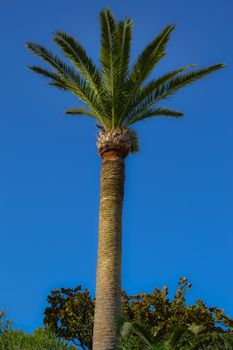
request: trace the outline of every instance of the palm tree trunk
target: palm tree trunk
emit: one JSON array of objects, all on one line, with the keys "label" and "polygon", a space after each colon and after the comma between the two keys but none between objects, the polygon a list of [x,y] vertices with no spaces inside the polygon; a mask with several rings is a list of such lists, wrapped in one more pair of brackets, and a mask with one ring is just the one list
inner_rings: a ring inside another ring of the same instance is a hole
[{"label": "palm tree trunk", "polygon": [[99,219],[99,232],[98,255],[96,290],[96,296],[94,325],[93,350],[111,350],[116,349],[117,335],[116,319],[120,316],[121,296],[121,267],[122,245],[122,207],[124,191],[125,168],[124,163],[124,157],[120,152],[110,151],[103,154],[101,174],[100,208]]}]

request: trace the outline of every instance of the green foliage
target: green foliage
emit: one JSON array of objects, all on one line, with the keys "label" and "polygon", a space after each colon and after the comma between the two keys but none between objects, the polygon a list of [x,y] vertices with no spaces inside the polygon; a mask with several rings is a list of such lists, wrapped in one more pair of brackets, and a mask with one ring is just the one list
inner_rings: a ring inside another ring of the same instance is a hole
[{"label": "green foliage", "polygon": [[181,278],[179,282],[179,286],[172,301],[168,296],[168,289],[165,285],[162,289],[155,288],[152,293],[149,294],[141,293],[134,296],[129,296],[125,293],[123,293],[122,300],[122,317],[128,321],[134,322],[150,331],[151,337],[156,336],[162,339],[166,339],[166,335],[171,334],[175,328],[188,326],[195,324],[203,327],[203,332],[219,332],[221,333],[229,331],[233,328],[233,320],[224,314],[224,311],[216,307],[209,307],[202,301],[197,299],[195,303],[190,305],[186,305],[186,295],[190,290],[192,286],[186,278]]},{"label": "green foliage", "polygon": [[81,286],[77,286],[76,288],[70,289],[61,288],[61,289],[52,291],[50,296],[48,296],[47,300],[50,306],[45,309],[44,316],[44,322],[46,329],[50,329],[52,331],[58,336],[72,342],[83,349],[92,349],[92,334],[94,315],[94,302],[92,299],[88,290],[82,290]]},{"label": "green foliage", "polygon": [[[227,336],[232,332],[233,326],[233,320],[224,314],[224,311],[216,307],[209,307],[202,301],[198,299],[194,304],[187,305],[186,300],[186,294],[191,290],[191,285],[186,278],[181,278],[176,293],[171,300],[168,295],[168,290],[165,285],[161,290],[156,288],[150,293],[140,293],[134,296],[129,296],[126,292],[122,292],[122,317],[124,321],[124,330],[125,334],[130,331],[132,324],[134,327],[134,333],[130,336],[124,337],[121,343],[125,350],[142,349],[145,345],[154,344],[155,340],[159,345],[166,344],[167,348],[160,349],[169,349],[168,344],[182,333],[182,341],[192,336],[192,342],[202,341],[204,342],[208,340],[209,344],[215,344],[232,340]],[[67,340],[71,340],[84,349],[92,349],[92,335],[94,312],[94,301],[90,296],[89,290],[83,290],[79,287],[72,289],[61,289],[52,291],[48,299],[49,305],[45,310],[45,325],[59,336]],[[144,334],[143,338],[139,334]],[[195,334],[199,336],[195,338]]]},{"label": "green foliage", "polygon": [[122,326],[120,334],[119,346],[124,350],[206,350],[233,350],[233,333],[209,333],[203,332],[204,328],[195,324],[189,326],[178,327],[174,329],[172,333],[168,335],[166,340],[162,339],[161,341],[158,336],[154,336],[152,342],[149,341],[144,333],[139,328],[136,324],[128,322],[124,322]]},{"label": "green foliage", "polygon": [[23,331],[17,330],[12,329],[11,322],[5,319],[5,313],[1,313],[0,318],[0,349],[3,350],[64,350],[75,350],[74,346],[68,346],[66,342],[58,339],[54,334],[41,328],[36,329],[33,334],[27,334]]},{"label": "green foliage", "polygon": [[29,42],[26,46],[31,52],[39,57],[52,67],[52,72],[38,66],[28,67],[33,71],[50,79],[49,85],[71,92],[86,104],[87,108],[75,107],[66,111],[67,114],[76,115],[85,115],[96,119],[100,125],[106,130],[114,128],[125,128],[141,120],[152,117],[160,116],[181,117],[183,113],[157,105],[160,101],[165,99],[187,85],[219,69],[224,68],[224,64],[217,64],[207,68],[183,73],[194,65],[182,67],[165,74],[158,78],[148,82],[147,80],[159,62],[166,54],[166,48],[171,34],[175,27],[174,25],[169,25],[164,28],[159,35],[154,38],[139,55],[130,69],[130,55],[133,23],[131,19],[116,21],[109,8],[100,12],[101,39],[100,56],[100,69],[94,64],[81,44],[71,36],[61,31],[57,31],[52,38],[62,51],[65,57],[70,61],[71,65],[64,63],[61,59],[39,44]]}]

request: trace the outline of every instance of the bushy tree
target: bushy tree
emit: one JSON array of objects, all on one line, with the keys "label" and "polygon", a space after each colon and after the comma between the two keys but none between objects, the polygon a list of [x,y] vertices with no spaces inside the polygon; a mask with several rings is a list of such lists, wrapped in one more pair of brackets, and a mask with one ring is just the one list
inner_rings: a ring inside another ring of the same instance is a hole
[{"label": "bushy tree", "polygon": [[58,336],[72,342],[83,349],[92,349],[92,335],[94,316],[94,302],[90,295],[90,293],[86,288],[84,291],[80,285],[74,288],[62,288],[58,290],[53,290],[47,300],[50,306],[45,309],[45,313],[44,321],[46,328],[52,330]]},{"label": "bushy tree", "polygon": [[122,294],[122,317],[128,320],[136,323],[146,328],[152,336],[158,336],[162,339],[171,334],[172,331],[177,327],[185,327],[194,324],[203,327],[203,331],[212,333],[217,332],[223,333],[228,332],[233,328],[233,320],[224,314],[224,310],[216,307],[208,307],[202,300],[197,299],[194,304],[187,305],[186,300],[186,296],[193,285],[185,278],[181,278],[178,284],[178,288],[173,299],[170,299],[168,295],[169,291],[165,285],[162,289],[155,288],[152,293],[140,293],[134,296],[128,296],[126,292]]},{"label": "bushy tree", "polygon": [[14,330],[10,321],[6,320],[4,311],[0,315],[0,350],[75,350],[75,348],[68,345],[66,341],[58,339],[53,333],[47,330],[40,328],[36,329],[33,334],[28,334],[22,331],[18,330]]},{"label": "bushy tree", "polygon": [[[140,293],[134,296],[129,296],[126,292],[122,292],[122,302],[121,315],[123,319],[130,323],[136,323],[138,327],[142,327],[145,334],[148,339],[153,342],[155,338],[159,341],[168,341],[175,330],[181,329],[187,333],[192,331],[188,328],[201,330],[201,336],[205,335],[209,337],[213,340],[216,335],[230,333],[233,326],[233,320],[224,313],[224,310],[216,307],[208,307],[203,301],[198,298],[194,304],[187,305],[186,296],[192,286],[186,278],[181,278],[178,283],[178,287],[173,298],[169,298],[169,291],[165,285],[162,289],[156,288],[150,293]],[[46,327],[52,329],[59,336],[71,341],[85,349],[92,349],[92,340],[94,309],[95,300],[91,296],[89,290],[78,287],[71,289],[60,289],[52,291],[48,299],[49,306],[45,310],[45,316],[44,320]],[[128,337],[127,342],[128,349],[132,349],[137,348],[138,341],[137,337]]]}]

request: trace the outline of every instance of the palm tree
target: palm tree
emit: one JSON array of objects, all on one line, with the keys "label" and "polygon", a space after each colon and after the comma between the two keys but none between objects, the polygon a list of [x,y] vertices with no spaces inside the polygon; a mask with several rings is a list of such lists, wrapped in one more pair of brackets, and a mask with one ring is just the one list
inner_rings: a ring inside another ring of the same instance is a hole
[{"label": "palm tree", "polygon": [[157,64],[166,54],[166,45],[175,26],[170,24],[164,28],[159,35],[154,38],[138,57],[134,65],[130,68],[130,53],[132,29],[132,19],[116,21],[110,10],[106,9],[100,13],[101,34],[100,67],[96,66],[89,57],[81,44],[68,34],[59,31],[54,34],[53,38],[55,42],[72,65],[65,63],[58,57],[41,45],[31,42],[27,43],[27,47],[34,54],[38,56],[52,67],[52,71],[36,66],[28,67],[33,71],[50,79],[49,85],[72,93],[86,105],[69,109],[64,113],[72,115],[84,115],[95,119],[100,129],[97,144],[98,152],[102,159],[100,191],[99,235],[95,309],[93,346],[95,350],[110,350],[116,348],[117,328],[114,321],[120,313],[121,287],[122,206],[124,191],[125,168],[124,161],[127,155],[138,150],[138,140],[135,131],[130,128],[133,124],[147,118],[160,116],[181,118],[183,113],[159,105],[160,101],[165,99],[173,94],[181,88],[223,67],[223,64],[217,64],[203,69],[182,73],[193,65],[187,66],[174,70],[148,82],[147,79]]}]

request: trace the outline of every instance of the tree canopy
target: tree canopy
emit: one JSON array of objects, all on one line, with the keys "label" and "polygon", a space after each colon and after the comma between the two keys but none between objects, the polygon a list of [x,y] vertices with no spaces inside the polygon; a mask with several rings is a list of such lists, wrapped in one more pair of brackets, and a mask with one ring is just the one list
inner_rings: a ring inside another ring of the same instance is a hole
[{"label": "tree canopy", "polygon": [[216,64],[205,68],[193,70],[193,64],[178,68],[148,81],[148,79],[159,62],[166,54],[166,50],[171,34],[175,28],[174,24],[167,25],[145,48],[138,56],[133,65],[130,61],[133,21],[129,18],[117,21],[109,8],[100,12],[101,42],[99,58],[100,66],[95,65],[79,41],[70,35],[62,31],[55,32],[53,39],[71,65],[38,43],[29,42],[25,45],[34,54],[38,56],[50,66],[53,70],[48,70],[42,67],[34,66],[29,67],[32,71],[50,79],[49,85],[72,93],[86,105],[85,109],[82,105],[67,110],[65,114],[76,115],[84,115],[96,119],[103,129],[108,130],[115,128],[125,128],[143,119],[159,116],[181,117],[183,113],[160,105],[161,101],[165,100],[180,89],[213,72],[224,67],[224,64]]},{"label": "tree canopy", "polygon": [[57,290],[53,290],[47,299],[49,306],[45,309],[44,316],[44,323],[46,328],[51,330],[58,336],[72,342],[83,349],[92,349],[92,337],[94,317],[94,301],[91,297],[90,293],[86,288],[84,291],[80,285],[74,288],[62,288]]},{"label": "tree canopy", "polygon": [[[190,292],[192,286],[186,278],[181,278],[178,283],[178,287],[173,298],[169,297],[169,290],[165,285],[162,289],[156,288],[150,293],[140,293],[130,297],[126,292],[122,291],[122,306],[121,313],[123,320],[136,324],[146,330],[146,335],[152,343],[155,338],[159,341],[168,341],[176,328],[188,331],[188,327],[195,325],[200,330],[202,336],[207,335],[213,338],[217,334],[223,334],[230,333],[233,328],[233,320],[224,313],[224,310],[217,307],[208,307],[202,300],[198,299],[193,304],[187,305],[187,293]],[[44,313],[45,314],[44,321],[46,328],[49,328],[59,336],[71,341],[85,349],[91,349],[94,311],[94,305],[95,301],[91,296],[89,291],[79,286],[75,288],[62,288],[51,292],[47,300],[49,304]],[[133,343],[136,339],[131,339]]]}]

